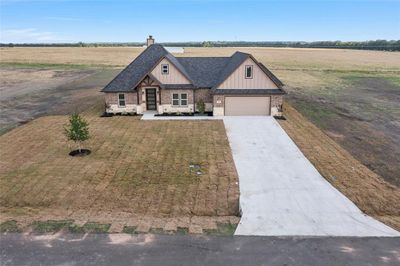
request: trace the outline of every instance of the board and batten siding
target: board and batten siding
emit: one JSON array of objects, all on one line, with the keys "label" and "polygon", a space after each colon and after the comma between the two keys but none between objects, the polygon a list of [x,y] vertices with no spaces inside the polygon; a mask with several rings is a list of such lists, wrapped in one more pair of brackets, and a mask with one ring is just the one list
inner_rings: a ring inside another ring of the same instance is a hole
[{"label": "board and batten siding", "polygon": [[[251,58],[248,58],[223,82],[216,89],[275,89],[279,88],[276,85],[261,69]],[[245,66],[252,65],[253,67],[253,77],[249,79],[245,79]]]},{"label": "board and batten siding", "polygon": [[[151,74],[159,81],[163,84],[188,84],[192,83],[175,67],[172,63],[170,63],[168,59],[165,58],[152,70]],[[161,65],[163,65],[164,64],[168,64],[169,66],[169,73],[167,74],[162,74],[161,69]]]}]

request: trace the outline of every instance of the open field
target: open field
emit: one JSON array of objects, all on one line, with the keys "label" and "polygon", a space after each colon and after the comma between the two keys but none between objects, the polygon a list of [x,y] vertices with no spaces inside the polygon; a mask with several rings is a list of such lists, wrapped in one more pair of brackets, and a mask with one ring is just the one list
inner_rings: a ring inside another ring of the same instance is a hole
[{"label": "open field", "polygon": [[[391,183],[400,185],[400,79],[400,53],[394,52],[325,49],[263,48],[186,48],[184,56],[229,56],[237,50],[251,53],[272,70],[287,86],[288,94],[287,99],[297,109],[365,165]],[[10,110],[3,114],[1,119],[6,121],[5,127],[11,127],[27,120],[26,113],[33,113],[28,117],[36,117],[47,114],[67,113],[77,107],[68,108],[81,99],[81,103],[90,102],[92,96],[100,99],[97,90],[107,83],[120,68],[126,65],[144,49],[116,47],[112,48],[0,48],[0,73],[10,68],[23,72],[30,68],[40,71],[44,70],[82,72],[88,71],[99,66],[110,69],[97,72],[95,78],[86,77],[86,86],[82,86],[85,97],[67,95],[71,92],[67,88],[73,89],[75,85],[60,87],[57,96],[50,99],[48,94],[41,94],[34,97],[18,98],[14,101],[1,101],[2,109]],[[51,79],[31,77],[45,89]],[[54,104],[53,99],[64,100],[62,112],[48,111],[58,107],[58,103]],[[2,75],[2,80],[15,79],[13,74]],[[21,89],[21,85],[10,85],[17,89]],[[3,82],[1,88],[9,86]],[[20,104],[32,101],[32,104]],[[90,82],[98,82],[91,86]]]},{"label": "open field", "polygon": [[[90,132],[93,137],[86,146],[92,150],[92,154],[83,158],[70,157],[68,153],[74,147],[67,143],[62,127],[68,122],[68,116],[50,116],[37,119],[0,136],[1,151],[0,180],[1,193],[0,198],[1,220],[15,220],[21,223],[29,224],[35,221],[58,220],[80,220],[110,224],[116,220],[137,226],[144,219],[148,230],[155,219],[175,222],[175,231],[180,218],[186,221],[186,229],[193,219],[211,218],[207,222],[214,224],[222,219],[237,218],[239,194],[238,179],[222,121],[185,122],[181,121],[140,121],[138,117],[132,116],[104,118],[89,111],[86,115],[90,124]],[[214,230],[213,226],[202,225],[204,229]]]},{"label": "open field", "polygon": [[[262,62],[273,69],[310,70],[356,70],[373,71],[377,70],[392,71],[400,71],[400,53],[374,51],[327,49],[307,49],[285,48],[233,48],[185,48],[185,54],[176,54],[176,56],[230,56],[237,50],[250,53]],[[109,47],[87,48],[63,48],[49,47],[47,48],[0,48],[0,64],[44,65],[63,65],[63,64],[79,66],[117,66],[124,67],[132,61],[144,48],[134,47]]]},{"label": "open field", "polygon": [[0,119],[0,134],[40,116],[49,115],[68,114],[74,111],[81,111],[86,109],[102,99],[102,94],[98,91],[113,78],[119,71],[114,69],[92,68],[78,69],[30,67],[19,68],[13,67],[2,67],[0,70],[0,106],[1,110]]}]

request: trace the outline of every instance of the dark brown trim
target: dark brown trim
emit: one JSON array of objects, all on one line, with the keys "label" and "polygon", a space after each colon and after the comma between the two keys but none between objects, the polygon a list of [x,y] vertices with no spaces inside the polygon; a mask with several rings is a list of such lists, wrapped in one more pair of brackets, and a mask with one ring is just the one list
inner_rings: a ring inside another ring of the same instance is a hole
[{"label": "dark brown trim", "polygon": [[[196,108],[195,93],[195,89],[192,90],[193,96],[193,112],[195,113],[196,112]],[[188,103],[189,105],[189,102]]]},{"label": "dark brown trim", "polygon": [[282,89],[215,89],[217,90],[211,91],[211,94],[216,95],[283,95],[287,93]]}]

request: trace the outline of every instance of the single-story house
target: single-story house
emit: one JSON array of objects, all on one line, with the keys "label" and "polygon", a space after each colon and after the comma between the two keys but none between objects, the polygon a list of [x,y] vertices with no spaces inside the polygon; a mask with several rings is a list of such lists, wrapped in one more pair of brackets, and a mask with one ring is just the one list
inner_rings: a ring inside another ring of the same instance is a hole
[{"label": "single-story house", "polygon": [[101,91],[105,93],[106,112],[111,114],[122,113],[132,113],[141,114],[147,111],[155,111],[160,114],[167,113],[193,113],[198,111],[200,106],[204,106],[206,112],[212,112],[214,116],[261,115],[269,115],[278,116],[282,115],[282,99],[285,92],[281,81],[264,65],[256,60],[251,54],[236,51],[231,57],[175,57],[165,49],[162,45],[154,43],[154,39],[148,38],[148,47]]}]

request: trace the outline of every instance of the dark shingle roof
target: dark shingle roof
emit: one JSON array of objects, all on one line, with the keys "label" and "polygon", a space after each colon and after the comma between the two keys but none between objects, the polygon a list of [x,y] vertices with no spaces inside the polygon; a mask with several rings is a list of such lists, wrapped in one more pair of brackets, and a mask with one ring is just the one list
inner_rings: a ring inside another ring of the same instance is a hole
[{"label": "dark shingle roof", "polygon": [[[222,93],[215,88],[219,85],[241,65],[247,58],[251,57],[273,81],[279,87],[283,86],[282,82],[268,70],[265,66],[258,62],[248,54],[240,52],[236,52],[230,57],[175,57],[171,54],[160,44],[153,44],[145,50],[102,90],[104,92],[121,92],[132,91],[146,75],[153,76],[149,73],[161,59],[165,57],[192,83],[190,86],[184,84],[182,88],[212,88],[213,93]],[[164,88],[172,88],[171,86],[163,84]],[[241,92],[245,93],[246,89]],[[236,93],[240,92],[235,90]]]},{"label": "dark shingle roof", "polygon": [[185,68],[192,79],[193,84],[198,87],[203,88],[211,88],[217,83],[220,78],[220,74],[229,61],[231,57],[178,57],[177,59]]},{"label": "dark shingle roof", "polygon": [[187,73],[186,69],[181,64],[178,59],[171,54],[169,52],[165,57],[183,74],[189,81],[193,83],[191,76]]},{"label": "dark shingle roof", "polygon": [[222,70],[219,74],[219,77],[216,83],[212,86],[213,90],[225,80],[231,74],[249,57],[249,55],[241,52],[235,52],[229,59],[229,60]]},{"label": "dark shingle roof", "polygon": [[158,61],[169,53],[162,45],[158,44],[153,44],[147,48],[131,63],[110,82],[102,91],[105,92],[117,92],[132,91],[137,85],[144,77],[155,65]]}]

